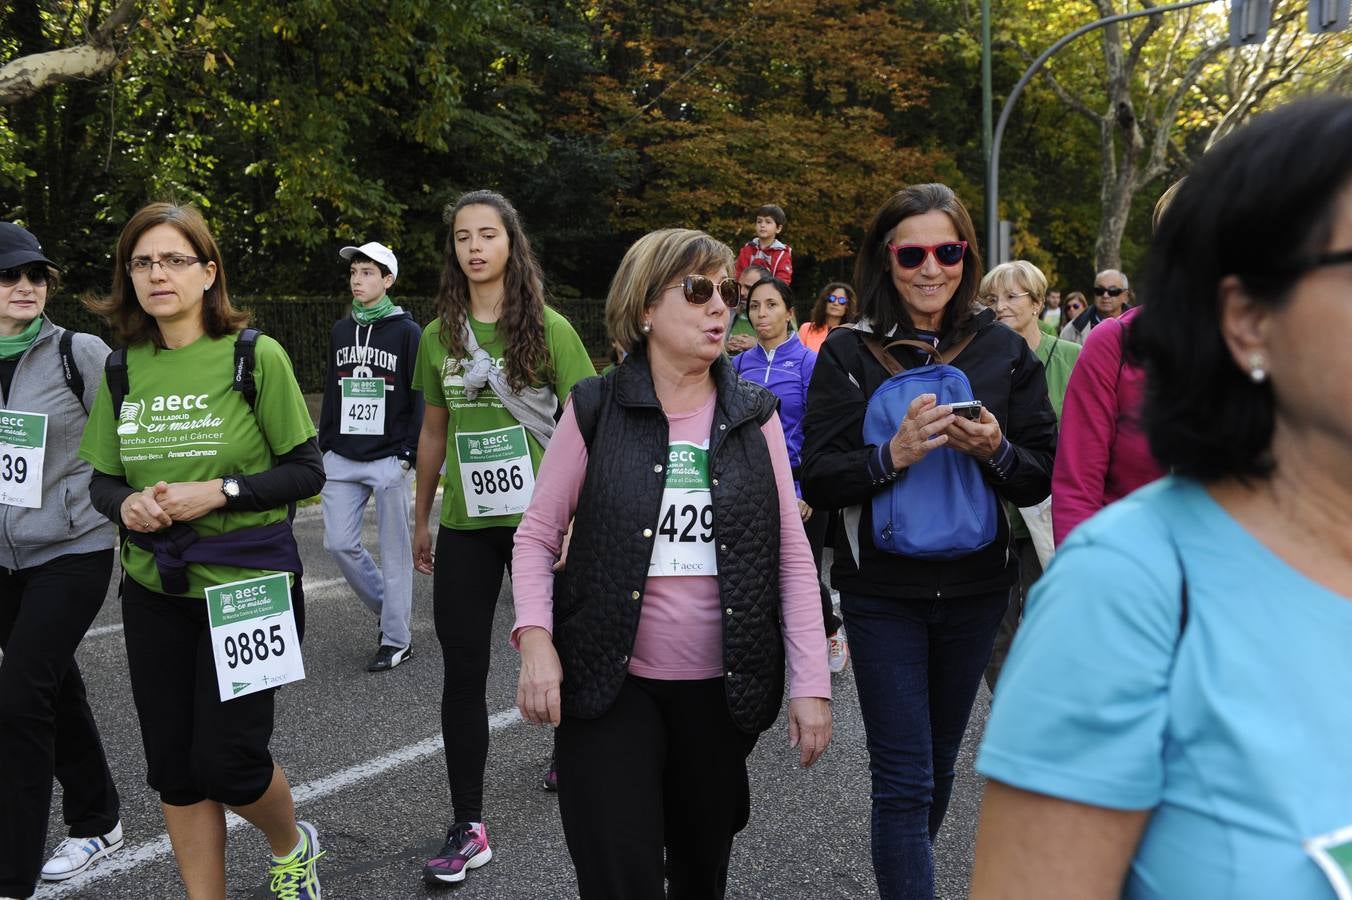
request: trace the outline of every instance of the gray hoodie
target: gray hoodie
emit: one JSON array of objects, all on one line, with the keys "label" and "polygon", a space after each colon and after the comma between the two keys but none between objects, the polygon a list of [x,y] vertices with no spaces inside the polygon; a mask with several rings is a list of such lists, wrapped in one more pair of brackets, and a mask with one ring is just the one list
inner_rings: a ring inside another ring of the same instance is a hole
[{"label": "gray hoodie", "polygon": [[114,525],[93,509],[89,499],[90,465],[77,455],[87,417],[86,408],[92,404],[103,377],[103,367],[110,348],[97,336],[76,332],[71,350],[84,381],[84,405],[75,397],[63,375],[58,345],[62,328],[45,319],[34,342],[18,361],[3,409],[48,414],[42,490],[42,507],[33,509],[0,504],[0,565],[10,569],[29,569],[60,556],[109,549],[114,545]]}]

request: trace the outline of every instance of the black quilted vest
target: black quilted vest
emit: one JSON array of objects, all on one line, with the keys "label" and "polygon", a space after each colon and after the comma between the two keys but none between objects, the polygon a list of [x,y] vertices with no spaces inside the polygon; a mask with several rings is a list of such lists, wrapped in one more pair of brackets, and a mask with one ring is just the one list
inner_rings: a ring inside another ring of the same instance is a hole
[{"label": "black quilted vest", "polygon": [[[669,425],[656,397],[646,357],[634,354],[606,375],[579,382],[572,391],[572,402],[589,449],[589,462],[574,521],[565,572],[555,577],[553,638],[563,667],[562,704],[564,714],[584,718],[598,717],[612,705],[623,684],[637,631],[666,476]],[[724,689],[732,719],[743,732],[760,733],[776,720],[783,696],[784,656],[780,622],[779,552],[780,548],[779,506],[775,480],[761,426],[776,409],[777,399],[763,388],[739,379],[726,358],[719,357],[712,369],[718,395],[710,436],[709,461],[719,587],[723,617]]]}]

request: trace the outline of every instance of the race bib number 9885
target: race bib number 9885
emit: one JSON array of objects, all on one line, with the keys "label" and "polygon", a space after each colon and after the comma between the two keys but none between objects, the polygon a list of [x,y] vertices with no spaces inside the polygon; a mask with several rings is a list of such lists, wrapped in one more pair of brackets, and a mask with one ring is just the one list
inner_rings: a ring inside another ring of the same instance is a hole
[{"label": "race bib number 9885", "polygon": [[224,701],[305,678],[293,608],[290,601],[290,575],[285,572],[205,588],[209,622],[220,699]]}]

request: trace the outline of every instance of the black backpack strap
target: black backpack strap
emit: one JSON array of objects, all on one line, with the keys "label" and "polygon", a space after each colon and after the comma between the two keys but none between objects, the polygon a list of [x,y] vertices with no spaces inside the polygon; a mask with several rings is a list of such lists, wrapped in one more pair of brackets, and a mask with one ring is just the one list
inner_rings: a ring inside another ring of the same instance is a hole
[{"label": "black backpack strap", "polygon": [[73,333],[69,330],[63,330],[60,336],[58,346],[62,367],[63,376],[68,387],[80,403],[87,415],[88,409],[84,400],[85,382],[73,355]]},{"label": "black backpack strap", "polygon": [[597,426],[604,386],[604,377],[598,376],[584,379],[576,383],[571,391],[572,405],[581,435],[589,448]]},{"label": "black backpack strap", "polygon": [[119,420],[123,402],[129,391],[129,380],[127,364],[127,348],[120,348],[111,352],[105,360],[105,378],[107,382],[112,402],[113,417]]},{"label": "black backpack strap", "polygon": [[234,362],[233,390],[241,392],[251,409],[256,406],[257,392],[254,376],[256,357],[256,344],[262,332],[258,328],[247,327],[240,332],[235,345]]}]

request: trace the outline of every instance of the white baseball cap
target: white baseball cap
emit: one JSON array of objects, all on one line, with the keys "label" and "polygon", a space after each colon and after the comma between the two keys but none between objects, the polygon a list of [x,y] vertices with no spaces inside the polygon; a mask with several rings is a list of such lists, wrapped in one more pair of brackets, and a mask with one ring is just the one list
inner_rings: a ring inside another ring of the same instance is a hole
[{"label": "white baseball cap", "polygon": [[382,244],[377,242],[369,242],[360,246],[346,246],[339,250],[339,256],[349,261],[355,254],[361,254],[387,267],[392,275],[397,278],[398,272],[398,264],[394,253]]}]

